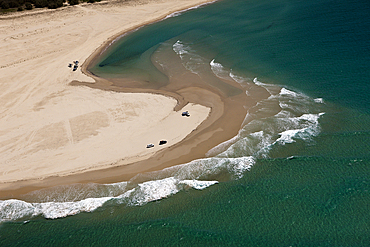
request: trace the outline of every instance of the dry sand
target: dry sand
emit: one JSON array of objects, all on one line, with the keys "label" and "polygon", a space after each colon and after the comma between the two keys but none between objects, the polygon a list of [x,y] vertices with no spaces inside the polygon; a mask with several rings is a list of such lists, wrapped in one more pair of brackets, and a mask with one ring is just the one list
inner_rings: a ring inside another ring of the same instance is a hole
[{"label": "dry sand", "polygon": [[[205,2],[204,0],[192,0],[146,2],[111,2],[107,4],[101,4],[73,6],[53,11],[35,11],[12,15],[0,16],[0,189],[15,187],[17,183],[8,183],[22,180],[41,179],[55,175],[62,176],[83,171],[106,168],[119,162],[123,165],[148,158],[161,149],[169,147],[182,140],[207,118],[210,108],[196,104],[187,104],[184,109],[192,113],[188,119],[173,109],[177,103],[176,99],[156,94],[140,93],[121,93],[94,89],[84,86],[70,86],[70,82],[75,80],[94,83],[93,79],[83,74],[80,68],[74,72],[66,65],[77,59],[81,64],[97,49],[106,43],[113,36],[141,25],[164,17],[169,13]],[[166,139],[168,143],[162,146],[157,146],[160,139]],[[149,149],[145,148],[147,143],[153,143],[156,147]]]}]

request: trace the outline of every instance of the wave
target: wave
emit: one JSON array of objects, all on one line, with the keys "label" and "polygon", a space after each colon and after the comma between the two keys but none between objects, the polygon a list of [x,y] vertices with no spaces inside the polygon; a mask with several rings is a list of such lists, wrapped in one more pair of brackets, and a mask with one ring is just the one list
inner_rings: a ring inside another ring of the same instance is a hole
[{"label": "wave", "polygon": [[[283,146],[287,144],[294,143],[297,139],[308,142],[311,141],[313,137],[317,136],[320,132],[319,118],[325,113],[311,114],[304,114],[298,117],[282,117],[279,115],[286,115],[282,111],[271,117],[264,119],[255,119],[242,128],[238,135],[238,140],[217,156],[222,157],[227,157],[239,153],[243,153],[243,155],[249,155],[256,158],[268,158],[270,150],[276,145]],[[222,148],[219,144],[218,148]],[[217,149],[212,151],[217,152]]]},{"label": "wave", "polygon": [[122,194],[115,197],[110,197],[88,198],[82,200],[69,202],[53,202],[31,203],[20,200],[13,199],[0,201],[0,222],[17,220],[28,217],[34,217],[40,215],[49,219],[55,219],[77,214],[83,212],[91,212],[100,207],[108,201],[111,201],[118,204],[125,203],[132,206],[140,206],[152,201],[155,201],[177,193],[187,186],[198,190],[202,190],[219,182],[217,181],[180,180],[173,177],[169,177],[161,180],[150,181],[139,184],[133,189],[129,190]]},{"label": "wave", "polygon": [[323,115],[325,113],[321,113],[317,114],[305,114],[299,117],[289,118],[291,125],[297,126],[295,128],[286,130],[279,133],[280,137],[272,144],[278,143],[282,143],[281,144],[291,143],[295,142],[294,138],[300,139],[303,140],[310,140],[313,136],[317,136],[320,130],[318,121],[319,117]]},{"label": "wave", "polygon": [[264,83],[260,81],[258,81],[257,77],[253,79],[253,83],[256,85],[260,86],[266,89],[271,95],[275,95],[279,93],[281,89],[282,88],[278,86],[273,84]]},{"label": "wave", "polygon": [[321,102],[298,92],[260,82],[255,78],[253,82],[256,85],[264,88],[270,92],[270,96],[257,102],[255,106],[249,109],[244,121],[243,126],[239,131],[238,135],[227,141],[220,144],[208,151],[207,155],[216,155],[219,157],[227,157],[234,156],[238,154],[251,156],[257,158],[268,158],[271,149],[277,145],[282,146],[296,142],[298,139],[309,143],[316,136],[321,132],[319,121],[320,117],[324,115]]},{"label": "wave", "polygon": [[51,190],[50,188],[38,190],[27,194],[24,199],[31,202],[48,202],[52,201],[63,202],[79,201],[87,198],[114,197],[120,195],[128,190],[129,183],[126,181],[124,182],[115,183],[109,184],[95,184],[97,183],[80,184],[64,185],[53,187]]},{"label": "wave", "polygon": [[242,84],[248,81],[247,78],[246,78],[242,76],[240,76],[236,74],[235,73],[233,70],[230,70],[229,76],[235,81],[240,84]]},{"label": "wave", "polygon": [[215,62],[215,59],[213,59],[210,63],[211,69],[214,74],[218,77],[220,78],[224,78],[228,79],[230,77],[230,73],[222,64]]},{"label": "wave", "polygon": [[[140,183],[135,183],[135,178],[131,181],[119,183],[99,185],[98,184],[78,185],[66,186],[62,186],[58,188],[53,188],[49,191],[44,190],[35,192],[31,195],[34,197],[36,193],[43,195],[42,201],[48,199],[54,201],[38,202],[29,202],[13,199],[0,201],[0,222],[28,219],[40,215],[49,219],[55,219],[75,215],[82,212],[91,212],[101,207],[108,202],[115,204],[124,204],[130,206],[141,206],[146,204],[146,203],[166,198],[188,188],[202,190],[218,183],[216,180],[200,180],[196,178],[206,178],[210,176],[226,172],[230,173],[236,179],[242,177],[244,173],[252,167],[255,161],[253,157],[227,158],[221,158],[213,157],[203,159],[195,160],[188,163],[168,168],[161,171],[151,173],[147,175],[151,180]],[[93,193],[95,197],[82,199],[74,196],[83,188],[88,191],[91,187],[96,188],[94,192],[85,193],[85,197]],[[108,194],[116,193],[120,191],[120,194],[113,196],[105,196]],[[64,201],[72,198],[79,199],[75,201]],[[68,192],[64,191],[68,188]]]},{"label": "wave", "polygon": [[[222,79],[227,79],[227,80],[231,79],[243,86],[250,82],[250,79],[242,76],[237,75],[232,69],[228,69],[226,68],[220,63],[215,62],[215,59],[214,59],[210,62],[210,66],[213,73],[218,77]],[[246,92],[247,94],[249,93],[247,92]]]}]

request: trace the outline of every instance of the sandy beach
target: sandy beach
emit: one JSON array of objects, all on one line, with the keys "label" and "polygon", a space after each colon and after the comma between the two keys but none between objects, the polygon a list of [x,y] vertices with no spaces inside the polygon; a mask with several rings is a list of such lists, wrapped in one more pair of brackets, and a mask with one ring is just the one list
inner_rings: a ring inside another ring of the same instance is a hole
[{"label": "sandy beach", "polygon": [[[207,151],[218,144],[231,138],[236,135],[245,116],[246,110],[240,102],[245,102],[244,94],[227,100],[218,92],[189,83],[186,87],[177,88],[170,85],[164,90],[154,90],[127,88],[120,82],[109,81],[89,75],[86,67],[112,39],[127,31],[163,18],[171,13],[207,2],[203,0],[192,0],[172,1],[166,0],[145,2],[137,1],[100,3],[66,7],[62,9],[27,12],[10,15],[0,16],[0,36],[2,41],[0,47],[0,198],[10,198],[36,189],[63,184],[82,182],[115,182],[127,180],[139,173],[157,170],[204,157]],[[79,68],[75,72],[66,65],[79,60]],[[190,111],[190,117],[181,116],[182,111]],[[167,144],[159,146],[159,140],[166,140]],[[154,148],[145,148],[148,143],[154,143]],[[235,121],[228,121],[231,117]]]}]

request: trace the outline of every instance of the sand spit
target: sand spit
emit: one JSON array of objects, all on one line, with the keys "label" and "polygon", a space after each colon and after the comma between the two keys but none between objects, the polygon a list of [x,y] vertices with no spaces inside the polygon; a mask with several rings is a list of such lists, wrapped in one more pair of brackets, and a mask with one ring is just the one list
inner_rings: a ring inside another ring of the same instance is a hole
[{"label": "sand spit", "polygon": [[[77,59],[82,66],[89,56],[100,47],[110,41],[112,37],[129,30],[164,17],[173,12],[206,2],[202,0],[192,0],[166,1],[130,2],[110,2],[66,7],[55,11],[39,11],[0,17],[0,98],[0,196],[5,190],[28,186],[36,181],[40,183],[46,178],[63,176],[130,163],[146,159],[162,149],[166,149],[182,140],[195,130],[209,116],[210,108],[199,104],[189,103],[183,104],[180,110],[188,110],[192,116],[188,118],[181,117],[181,113],[173,110],[178,102],[173,98],[162,95],[146,93],[124,93],[93,89],[82,85],[76,86],[69,83],[78,81],[93,85],[95,80],[81,72],[81,65],[75,72],[66,65]],[[166,139],[168,144],[160,147],[156,144],[162,139]],[[145,149],[147,143],[152,143],[156,146],[151,149]]]}]

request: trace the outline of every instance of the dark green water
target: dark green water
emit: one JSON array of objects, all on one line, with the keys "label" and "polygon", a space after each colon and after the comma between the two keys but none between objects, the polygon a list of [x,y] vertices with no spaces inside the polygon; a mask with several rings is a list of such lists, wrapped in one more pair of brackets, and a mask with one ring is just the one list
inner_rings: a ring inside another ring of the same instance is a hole
[{"label": "dark green water", "polygon": [[[150,81],[159,87],[165,85],[168,75],[157,69],[152,62],[166,66],[161,52],[168,52],[168,47],[180,56],[185,68],[201,75],[209,67],[220,77],[230,76],[242,84],[251,96],[256,88],[268,89],[270,95],[251,110],[238,136],[227,144],[218,146],[210,152],[210,158],[192,162],[180,167],[142,176],[138,179],[119,185],[82,185],[39,192],[29,197],[41,204],[26,204],[21,201],[1,201],[1,219],[14,219],[0,224],[0,246],[211,246],[370,246],[370,70],[370,3],[366,1],[334,1],[324,0],[304,1],[270,0],[255,1],[225,0],[180,15],[140,29],[112,45],[100,62],[90,70],[99,75],[113,77],[127,77]],[[201,188],[182,181],[186,180],[207,181],[220,181]],[[75,214],[75,215],[57,219],[45,219]],[[95,204],[101,197],[103,206]],[[46,204],[51,200],[62,204]]]}]

